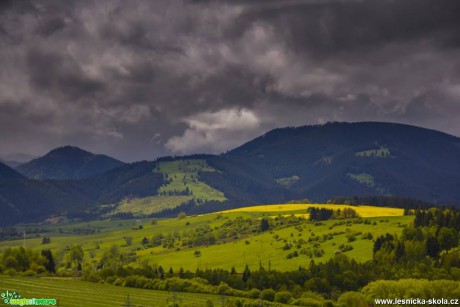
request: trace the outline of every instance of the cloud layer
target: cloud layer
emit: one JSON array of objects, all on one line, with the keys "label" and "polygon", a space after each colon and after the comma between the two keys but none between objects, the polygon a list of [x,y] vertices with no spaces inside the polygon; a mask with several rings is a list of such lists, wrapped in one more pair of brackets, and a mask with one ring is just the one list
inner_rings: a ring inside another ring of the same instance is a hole
[{"label": "cloud layer", "polygon": [[56,146],[72,144],[94,151],[108,153],[124,160],[152,159],[158,155],[203,152],[222,152],[275,127],[320,123],[335,120],[357,121],[366,120],[396,121],[434,128],[460,136],[460,2],[456,0],[357,1],[177,1],[1,1],[0,10],[0,156],[18,152],[41,154]]}]

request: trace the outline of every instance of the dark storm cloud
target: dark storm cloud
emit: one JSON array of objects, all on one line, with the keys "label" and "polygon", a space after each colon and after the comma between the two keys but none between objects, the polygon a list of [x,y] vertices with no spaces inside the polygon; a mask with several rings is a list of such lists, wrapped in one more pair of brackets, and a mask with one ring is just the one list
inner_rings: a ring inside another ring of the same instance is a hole
[{"label": "dark storm cloud", "polygon": [[460,2],[456,0],[356,1],[295,0],[277,1],[112,1],[4,1],[0,2],[0,155],[21,152],[41,154],[55,146],[73,144],[98,152],[104,152],[125,160],[148,159],[169,153],[218,152],[226,150],[275,127],[338,121],[382,120],[403,122],[443,130],[460,136]]},{"label": "dark storm cloud", "polygon": [[41,92],[60,94],[72,100],[76,100],[83,96],[87,97],[96,92],[104,90],[104,83],[93,79],[85,75],[78,64],[74,59],[49,52],[38,50],[32,50],[26,54],[25,61],[28,69],[27,73],[29,77],[29,83],[37,90]]},{"label": "dark storm cloud", "polygon": [[[360,51],[367,52],[371,49],[380,48],[383,44],[402,42],[415,41],[435,35],[435,43],[456,45],[460,40],[460,34],[458,30],[459,22],[460,2],[453,0],[443,0],[439,1],[425,0],[387,1],[369,0],[365,1],[297,1],[289,5],[267,5],[267,10],[262,3],[260,9],[254,10],[249,15],[253,21],[262,18],[281,26],[288,25],[287,35],[289,43],[294,50],[299,51],[315,52],[322,56],[349,51]],[[281,27],[283,32],[287,27]]]}]

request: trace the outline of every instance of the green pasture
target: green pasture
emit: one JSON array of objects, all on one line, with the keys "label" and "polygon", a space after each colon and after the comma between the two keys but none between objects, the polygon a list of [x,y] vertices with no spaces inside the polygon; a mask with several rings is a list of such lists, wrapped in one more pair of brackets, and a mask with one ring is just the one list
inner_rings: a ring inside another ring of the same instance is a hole
[{"label": "green pasture", "polygon": [[58,300],[58,306],[73,307],[92,306],[90,307],[119,306],[127,306],[128,294],[129,296],[130,306],[136,307],[147,306],[167,306],[175,302],[181,306],[207,306],[208,301],[212,302],[214,306],[222,306],[222,299],[225,302],[238,299],[242,301],[256,301],[249,299],[207,294],[172,292],[121,287],[105,284],[99,284],[81,281],[79,279],[65,278],[40,278],[12,277],[4,275],[0,275],[0,292],[15,291],[20,294],[22,298],[53,298]]},{"label": "green pasture", "polygon": [[[301,231],[293,227],[286,228],[256,235],[243,239],[222,244],[177,250],[173,249],[164,249],[160,247],[142,250],[137,253],[143,260],[147,259],[151,262],[160,264],[167,269],[171,267],[175,270],[181,267],[185,270],[189,270],[193,272],[198,268],[202,269],[211,268],[221,268],[229,270],[234,266],[237,272],[242,272],[247,263],[251,269],[258,269],[261,264],[263,267],[283,271],[297,270],[299,266],[308,267],[311,260],[318,262],[326,261],[337,253],[341,244],[350,245],[353,249],[343,253],[360,262],[372,259],[373,240],[363,239],[362,235],[370,232],[374,238],[387,233],[401,234],[402,226],[412,221],[412,217],[402,216],[400,217],[378,218],[370,218],[371,224],[356,224],[331,226],[338,221],[326,221],[317,226],[312,223],[304,224]],[[315,244],[319,244],[319,249],[324,251],[323,256],[311,258],[301,253],[302,249],[314,249]],[[307,241],[311,237],[319,237],[319,241],[303,244],[298,249],[296,243],[301,239]],[[296,251],[300,256],[287,259],[287,255]],[[335,233],[342,233],[333,235],[332,239],[323,240],[323,236]],[[348,236],[352,236],[354,233],[356,240],[348,243]],[[286,244],[293,244],[289,250],[282,250]],[[197,250],[201,252],[201,257],[194,256]]]}]

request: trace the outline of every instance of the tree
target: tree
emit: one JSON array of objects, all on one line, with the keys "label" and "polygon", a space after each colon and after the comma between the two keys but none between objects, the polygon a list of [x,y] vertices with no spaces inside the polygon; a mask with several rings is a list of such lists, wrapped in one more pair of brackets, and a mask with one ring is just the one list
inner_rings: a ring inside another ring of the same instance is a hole
[{"label": "tree", "polygon": [[429,256],[433,258],[437,258],[439,253],[441,249],[437,240],[436,237],[428,237],[426,241],[426,254]]},{"label": "tree", "polygon": [[48,237],[43,237],[41,244],[47,244],[51,243],[51,239]]},{"label": "tree", "polygon": [[267,231],[270,227],[268,220],[265,218],[261,219],[261,221],[260,228],[262,232]]},{"label": "tree", "polygon": [[180,211],[177,216],[178,219],[182,219],[186,218],[187,215],[186,214],[184,211]]},{"label": "tree", "polygon": [[245,267],[245,270],[244,270],[242,278],[244,282],[247,282],[251,274],[249,268],[247,264]]},{"label": "tree", "polygon": [[84,253],[81,245],[73,245],[70,250],[70,260],[75,262],[79,262],[83,261],[84,257]]},{"label": "tree", "polygon": [[160,276],[160,279],[164,279],[165,275],[164,274],[164,268],[163,270],[162,266],[159,266],[157,271],[159,276]]},{"label": "tree", "polygon": [[154,247],[162,245],[164,238],[163,234],[161,233],[155,233],[153,237],[152,236],[152,240],[151,242]]},{"label": "tree", "polygon": [[446,250],[448,250],[454,247],[458,247],[458,237],[456,231],[452,228],[442,227],[439,232],[437,237],[441,249]]},{"label": "tree", "polygon": [[124,237],[126,244],[126,246],[128,246],[132,245],[132,242],[133,238],[131,237]]},{"label": "tree", "polygon": [[41,251],[41,255],[44,257],[45,261],[45,266],[46,270],[52,273],[54,273],[56,272],[55,268],[55,264],[53,256],[50,250],[48,249]]}]

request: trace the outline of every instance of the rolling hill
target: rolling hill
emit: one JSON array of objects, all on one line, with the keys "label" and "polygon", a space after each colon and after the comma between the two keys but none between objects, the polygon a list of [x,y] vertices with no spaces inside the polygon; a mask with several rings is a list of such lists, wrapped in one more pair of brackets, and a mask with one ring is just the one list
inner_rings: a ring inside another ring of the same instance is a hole
[{"label": "rolling hill", "polygon": [[122,162],[110,157],[103,155],[97,155],[73,146],[66,146],[64,147],[56,148],[45,155],[17,167],[17,170],[29,178],[34,179],[59,179],[59,180],[88,178],[95,175],[104,173],[124,164]]}]

